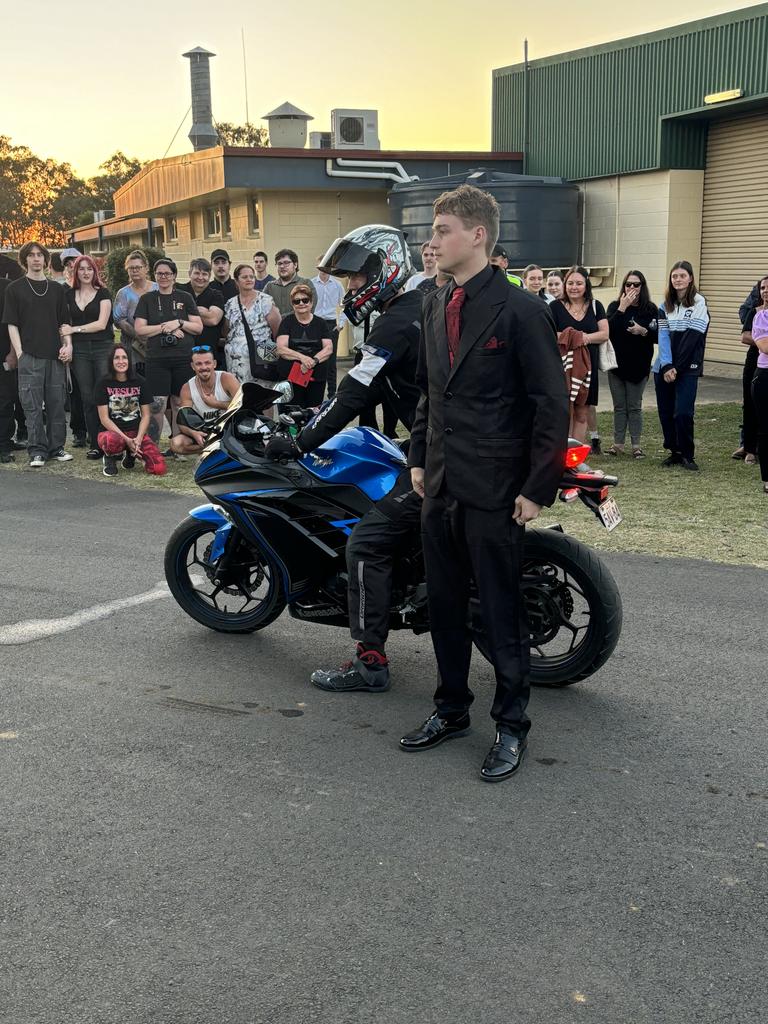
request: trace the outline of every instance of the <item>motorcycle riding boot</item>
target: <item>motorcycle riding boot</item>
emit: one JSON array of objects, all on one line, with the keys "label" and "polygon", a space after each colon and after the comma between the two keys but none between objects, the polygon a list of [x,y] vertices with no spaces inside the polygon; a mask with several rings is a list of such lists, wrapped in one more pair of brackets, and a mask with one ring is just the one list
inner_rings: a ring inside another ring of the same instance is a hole
[{"label": "motorcycle riding boot", "polygon": [[354,691],[379,692],[386,692],[391,686],[388,660],[383,650],[372,648],[366,649],[362,643],[358,643],[354,658],[336,669],[330,670],[316,669],[311,676],[311,683],[320,689],[331,692],[350,692]]}]

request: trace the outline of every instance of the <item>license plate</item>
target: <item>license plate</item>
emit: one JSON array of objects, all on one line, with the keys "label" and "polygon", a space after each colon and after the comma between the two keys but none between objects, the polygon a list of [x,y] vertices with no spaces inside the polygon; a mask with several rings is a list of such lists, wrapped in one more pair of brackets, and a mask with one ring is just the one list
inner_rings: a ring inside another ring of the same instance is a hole
[{"label": "license plate", "polygon": [[616,528],[622,521],[622,517],[615,499],[611,497],[602,502],[598,508],[598,514],[604,526],[609,532]]}]

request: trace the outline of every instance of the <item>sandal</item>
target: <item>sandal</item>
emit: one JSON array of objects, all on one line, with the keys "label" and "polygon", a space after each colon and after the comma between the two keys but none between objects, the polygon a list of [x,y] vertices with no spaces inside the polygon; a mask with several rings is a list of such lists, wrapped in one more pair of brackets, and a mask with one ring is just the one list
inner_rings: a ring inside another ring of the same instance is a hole
[{"label": "sandal", "polygon": [[645,454],[642,449],[638,447],[633,449],[632,454],[633,459],[641,459],[645,458]]},{"label": "sandal", "polygon": [[609,448],[606,449],[605,454],[613,456],[617,456],[622,455],[624,451],[623,447],[619,447],[618,448],[616,444],[612,444]]},{"label": "sandal", "polygon": [[746,452],[743,445],[736,450],[732,453],[731,458],[735,460],[742,460],[746,457]]},{"label": "sandal", "polygon": [[751,453],[747,453],[744,458],[744,464],[747,465],[753,466],[757,464],[757,459],[755,455]]}]

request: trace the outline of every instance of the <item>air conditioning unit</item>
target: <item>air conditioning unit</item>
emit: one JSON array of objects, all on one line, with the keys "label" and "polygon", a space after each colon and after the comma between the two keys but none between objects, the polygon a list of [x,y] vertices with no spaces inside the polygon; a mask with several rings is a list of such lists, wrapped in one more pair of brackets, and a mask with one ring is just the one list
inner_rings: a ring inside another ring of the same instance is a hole
[{"label": "air conditioning unit", "polygon": [[378,136],[378,111],[374,110],[344,109],[333,109],[331,113],[331,126],[335,149],[343,149],[376,150],[380,149],[380,142]]},{"label": "air conditioning unit", "polygon": [[309,149],[330,149],[334,148],[333,141],[333,136],[332,132],[313,131],[309,133]]}]

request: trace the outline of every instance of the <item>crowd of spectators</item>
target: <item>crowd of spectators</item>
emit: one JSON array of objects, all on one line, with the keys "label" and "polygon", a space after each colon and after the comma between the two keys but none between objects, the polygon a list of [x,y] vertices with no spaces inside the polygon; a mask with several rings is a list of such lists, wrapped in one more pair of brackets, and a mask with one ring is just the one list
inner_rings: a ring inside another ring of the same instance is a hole
[{"label": "crowd of spectators", "polygon": [[[5,261],[0,283],[0,462],[14,461],[23,451],[32,468],[73,458],[66,448],[69,425],[72,447],[87,447],[86,458],[101,461],[105,475],[115,476],[119,458],[127,469],[139,459],[148,473],[162,474],[168,457],[182,459],[201,450],[203,438],[176,423],[178,408],[192,405],[205,419],[213,419],[245,381],[291,381],[296,404],[312,408],[336,393],[338,336],[344,325],[344,285],[322,270],[311,278],[300,276],[298,254],[284,247],[275,254],[273,276],[265,251],[232,268],[229,253],[221,248],[190,262],[187,283],[177,283],[178,269],[172,258],[162,257],[151,267],[142,249],[133,250],[124,261],[129,283],[111,296],[93,259],[70,248],[52,256],[42,244],[30,241],[21,248],[18,268]],[[647,457],[643,447],[643,397],[652,374],[666,457],[661,465],[695,471],[694,405],[703,368],[709,314],[705,298],[697,291],[692,264],[683,260],[672,266],[661,303],[651,297],[645,275],[639,269],[628,272],[607,311],[593,295],[588,271],[582,266],[548,270],[530,263],[519,277],[509,271],[507,252],[497,244],[490,262],[504,269],[510,281],[546,303],[557,333],[571,401],[571,435],[590,444],[593,455]],[[768,276],[756,283],[739,311],[746,354],[743,378],[743,432],[733,458],[760,466],[763,491],[768,494]],[[422,269],[410,277],[405,290],[428,294],[447,283],[429,242],[421,247]],[[604,450],[597,428],[600,370],[605,370],[613,405],[613,440]],[[164,452],[158,447],[166,424],[171,437]],[[366,333],[355,328],[355,348],[360,349]],[[360,422],[377,423],[373,409]],[[392,434],[396,425],[384,422],[384,431]]]}]

